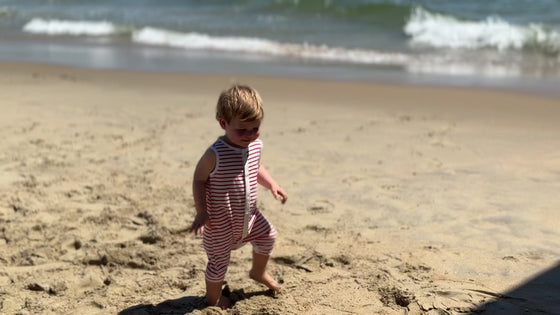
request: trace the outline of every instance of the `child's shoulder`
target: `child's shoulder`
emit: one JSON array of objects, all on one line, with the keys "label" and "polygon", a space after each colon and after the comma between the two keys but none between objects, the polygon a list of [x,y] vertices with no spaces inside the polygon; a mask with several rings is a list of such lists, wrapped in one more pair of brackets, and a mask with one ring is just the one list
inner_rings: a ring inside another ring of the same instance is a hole
[{"label": "child's shoulder", "polygon": [[254,145],[261,146],[262,148],[263,144],[263,141],[261,139],[257,139],[251,143]]},{"label": "child's shoulder", "polygon": [[249,147],[249,151],[256,151],[261,152],[263,147],[263,143],[262,140],[258,139],[257,139],[250,143]]},{"label": "child's shoulder", "polygon": [[210,147],[211,148],[215,147],[219,145],[222,145],[226,143],[226,141],[225,141],[223,136],[218,137],[215,141],[214,141]]},{"label": "child's shoulder", "polygon": [[216,152],[212,147],[208,147],[202,156],[202,159],[211,160],[209,161],[217,159],[216,158]]},{"label": "child's shoulder", "polygon": [[195,172],[195,178],[206,179],[208,176],[214,169],[216,165],[217,158],[215,153],[212,149],[208,148],[204,153],[200,159],[196,167]]}]

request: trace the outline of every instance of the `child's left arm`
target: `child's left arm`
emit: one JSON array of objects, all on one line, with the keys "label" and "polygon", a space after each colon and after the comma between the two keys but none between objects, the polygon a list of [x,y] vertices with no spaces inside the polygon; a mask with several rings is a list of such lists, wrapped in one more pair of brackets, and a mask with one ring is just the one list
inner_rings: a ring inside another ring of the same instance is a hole
[{"label": "child's left arm", "polygon": [[270,189],[275,199],[281,198],[282,205],[286,202],[288,197],[286,193],[274,180],[263,165],[260,165],[257,178],[257,182],[262,185],[268,189]]}]

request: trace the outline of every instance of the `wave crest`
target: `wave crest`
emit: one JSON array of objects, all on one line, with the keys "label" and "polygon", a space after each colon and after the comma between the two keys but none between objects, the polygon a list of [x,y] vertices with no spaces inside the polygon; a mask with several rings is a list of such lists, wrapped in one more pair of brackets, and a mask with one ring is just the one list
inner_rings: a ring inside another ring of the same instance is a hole
[{"label": "wave crest", "polygon": [[403,64],[408,60],[408,56],[398,53],[384,53],[371,50],[352,49],[304,44],[282,43],[266,39],[243,37],[215,37],[204,34],[196,33],[183,33],[160,29],[147,27],[140,30],[133,32],[132,41],[143,44],[158,45],[188,49],[213,50],[227,52],[241,52],[271,56],[292,57],[325,61],[343,62],[367,64],[382,64],[395,65]]},{"label": "wave crest", "polygon": [[554,29],[537,24],[523,25],[517,25],[511,24],[497,16],[492,16],[480,21],[472,21],[460,20],[455,17],[442,14],[433,13],[421,7],[415,7],[412,11],[409,19],[404,27],[404,32],[411,37],[410,41],[412,45],[440,48],[467,49],[495,48],[502,51],[510,49],[519,50],[525,48],[537,48],[549,53],[560,53],[560,30]]},{"label": "wave crest", "polygon": [[96,36],[103,36],[119,34],[124,32],[124,29],[110,22],[102,21],[81,21],[59,20],[47,20],[40,18],[34,18],[24,25],[23,29],[25,32],[37,34],[58,35],[72,35],[77,36],[81,35]]}]

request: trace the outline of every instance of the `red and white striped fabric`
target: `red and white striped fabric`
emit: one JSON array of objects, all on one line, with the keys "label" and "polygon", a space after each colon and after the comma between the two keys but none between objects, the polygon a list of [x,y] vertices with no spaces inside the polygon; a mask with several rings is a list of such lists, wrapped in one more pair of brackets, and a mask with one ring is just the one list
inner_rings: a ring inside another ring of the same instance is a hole
[{"label": "red and white striped fabric", "polygon": [[248,242],[252,243],[254,250],[260,254],[270,255],[273,247],[275,238],[277,233],[275,229],[257,209],[257,200],[258,190],[257,177],[260,164],[260,157],[263,145],[261,140],[254,141],[246,148],[239,148],[226,143],[221,137],[210,147],[216,154],[216,167],[209,177],[206,187],[206,196],[207,210],[209,217],[209,226],[205,226],[203,233],[203,245],[208,257],[208,263],[206,271],[206,280],[212,282],[223,282],[229,264],[231,251],[240,247]]}]

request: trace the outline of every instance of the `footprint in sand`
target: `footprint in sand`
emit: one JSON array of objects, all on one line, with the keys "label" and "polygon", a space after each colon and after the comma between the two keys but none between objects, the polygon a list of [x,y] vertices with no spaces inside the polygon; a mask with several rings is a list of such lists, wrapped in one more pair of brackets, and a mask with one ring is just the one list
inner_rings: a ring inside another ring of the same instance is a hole
[{"label": "footprint in sand", "polygon": [[507,261],[517,262],[520,260],[513,256],[506,256],[502,258],[502,260]]},{"label": "footprint in sand", "polygon": [[27,289],[31,291],[42,291],[46,292],[50,295],[60,295],[64,293],[67,289],[68,288],[65,282],[63,281],[59,281],[51,284],[45,284],[36,282],[32,282],[27,285]]},{"label": "footprint in sand", "polygon": [[396,267],[401,273],[405,274],[411,279],[414,281],[424,281],[430,278],[432,268],[428,266],[422,264],[414,265],[407,263],[405,263],[400,265]]},{"label": "footprint in sand", "polygon": [[284,265],[292,268],[302,270],[309,273],[318,271],[325,266],[332,266],[332,263],[323,255],[317,252],[313,252],[309,254],[301,257],[287,256],[281,256],[273,257],[272,260],[278,264]]},{"label": "footprint in sand", "polygon": [[317,200],[311,205],[306,210],[314,214],[326,213],[330,213],[334,207],[334,204],[332,203],[328,200]]},{"label": "footprint in sand", "polygon": [[342,183],[346,184],[347,185],[351,186],[355,183],[362,181],[365,179],[364,177],[350,176],[342,179]]},{"label": "footprint in sand", "polygon": [[459,150],[460,148],[458,145],[450,141],[448,137],[449,134],[452,130],[454,126],[445,126],[438,130],[432,130],[427,133],[428,138],[430,138],[430,146],[434,147]]},{"label": "footprint in sand", "polygon": [[380,299],[383,304],[387,306],[396,305],[403,307],[407,307],[415,298],[413,293],[394,287],[379,287],[378,291],[381,297]]},{"label": "footprint in sand", "polygon": [[304,228],[307,230],[314,231],[312,232],[322,233],[326,234],[332,232],[332,229],[324,227],[322,227],[318,225],[308,225]]}]

